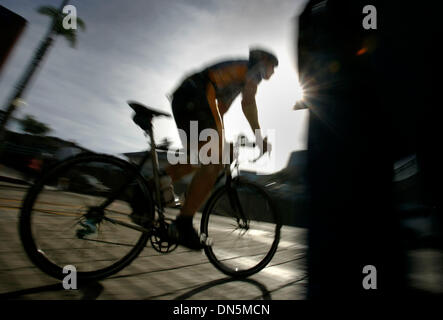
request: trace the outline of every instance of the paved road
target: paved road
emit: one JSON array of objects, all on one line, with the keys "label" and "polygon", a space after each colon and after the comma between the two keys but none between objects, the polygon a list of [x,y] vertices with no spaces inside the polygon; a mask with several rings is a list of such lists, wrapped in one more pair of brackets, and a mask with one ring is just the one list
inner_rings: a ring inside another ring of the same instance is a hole
[{"label": "paved road", "polygon": [[[259,273],[243,281],[233,280],[218,271],[208,260],[204,253],[190,251],[181,247],[169,254],[159,254],[149,244],[132,264],[113,276],[79,290],[64,290],[60,282],[48,276],[35,267],[26,256],[19,238],[17,227],[19,210],[26,186],[4,181],[0,183],[0,299],[48,299],[77,300],[82,299],[139,300],[206,299],[232,299],[236,300],[251,299],[272,299],[293,300],[305,298],[307,281],[306,272],[306,229],[283,227],[281,241],[277,252],[269,265]],[[430,293],[443,294],[442,275],[443,251],[429,248],[409,250],[410,271],[409,276],[411,286]],[[89,266],[80,261],[108,261],[127,247],[97,243],[97,249],[93,254],[83,248],[80,242],[70,243],[64,233],[64,229],[47,222],[47,216],[43,215],[38,224],[43,244],[47,234],[56,232],[60,240],[48,242],[51,246],[52,252],[66,252],[66,246],[84,255],[75,263],[78,268]],[[79,202],[89,201],[68,195],[54,197],[53,193],[49,192],[42,200],[42,212],[55,213],[67,219],[72,219]],[[265,225],[256,231],[258,242],[241,252],[241,256],[247,257],[247,263],[265,246],[269,244],[268,229]],[[236,255],[227,242],[221,253],[229,259]],[[215,229],[222,230],[227,223],[220,217]],[[121,242],[128,242],[133,239],[124,233]],[[130,209],[116,206],[116,211]],[[61,202],[66,205],[62,208],[57,205]],[[57,258],[64,259],[62,255],[58,253]],[[195,224],[199,222],[198,215]]]},{"label": "paved road", "polygon": [[[80,290],[63,290],[61,283],[43,273],[32,264],[24,253],[17,231],[18,213],[25,190],[24,186],[0,181],[0,299],[64,299],[68,300],[87,299],[134,299],[138,300],[151,299],[269,299],[304,299],[307,285],[305,262],[306,249],[305,244],[306,230],[292,227],[283,227],[281,240],[278,251],[269,265],[259,273],[243,281],[234,281],[218,271],[208,260],[204,253],[190,251],[181,247],[169,254],[159,254],[149,244],[132,264],[117,274]],[[45,204],[43,210],[56,211],[67,219],[72,217],[79,199],[71,199],[70,210],[58,208],[54,199],[63,200],[59,197],[55,198],[48,193],[48,197],[40,201]],[[112,257],[106,246],[102,245],[96,254],[85,253],[89,260],[96,261]],[[43,234],[56,231],[63,235],[63,228],[48,227],[45,219],[38,221]],[[266,226],[260,230],[260,241],[253,250],[267,246],[266,233]],[[60,249],[69,244],[79,252],[84,249],[65,242],[61,236],[56,248]],[[223,220],[216,227],[223,229]],[[124,242],[132,239],[125,236]],[[225,254],[232,254],[228,249]],[[66,203],[67,197],[62,201]],[[255,255],[251,254],[250,259]]]}]

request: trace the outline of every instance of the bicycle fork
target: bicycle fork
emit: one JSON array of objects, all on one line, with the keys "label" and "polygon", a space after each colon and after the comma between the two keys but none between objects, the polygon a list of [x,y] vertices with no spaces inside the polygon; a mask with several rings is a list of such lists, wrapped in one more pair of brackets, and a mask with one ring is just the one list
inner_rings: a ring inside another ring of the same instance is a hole
[{"label": "bicycle fork", "polygon": [[249,229],[249,222],[244,213],[244,211],[240,201],[237,189],[233,188],[230,185],[229,188],[228,193],[229,203],[232,209],[236,214],[236,219],[238,226],[238,228],[244,230],[246,233]]}]

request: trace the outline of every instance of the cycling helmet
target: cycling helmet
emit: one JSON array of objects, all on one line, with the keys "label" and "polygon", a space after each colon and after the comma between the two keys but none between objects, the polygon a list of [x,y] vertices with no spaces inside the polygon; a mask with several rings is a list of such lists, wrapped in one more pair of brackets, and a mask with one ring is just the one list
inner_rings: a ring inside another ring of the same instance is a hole
[{"label": "cycling helmet", "polygon": [[261,49],[256,48],[252,48],[249,52],[249,60],[252,65],[253,65],[260,61],[266,61],[272,63],[275,67],[278,66],[278,60],[276,56],[268,51]]}]

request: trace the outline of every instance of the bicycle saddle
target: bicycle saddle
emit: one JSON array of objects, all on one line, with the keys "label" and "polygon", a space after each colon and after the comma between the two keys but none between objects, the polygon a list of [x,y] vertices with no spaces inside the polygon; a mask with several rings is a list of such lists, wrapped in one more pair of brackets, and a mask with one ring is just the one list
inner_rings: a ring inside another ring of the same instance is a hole
[{"label": "bicycle saddle", "polygon": [[155,116],[160,116],[171,117],[171,115],[167,113],[150,108],[139,103],[134,101],[127,101],[128,105],[136,112],[136,115],[139,115],[145,117],[151,118]]},{"label": "bicycle saddle", "polygon": [[128,105],[135,111],[135,114],[133,118],[133,121],[144,130],[149,130],[151,127],[151,121],[154,116],[160,116],[171,117],[171,115],[167,113],[150,108],[139,103],[134,101],[127,101]]}]

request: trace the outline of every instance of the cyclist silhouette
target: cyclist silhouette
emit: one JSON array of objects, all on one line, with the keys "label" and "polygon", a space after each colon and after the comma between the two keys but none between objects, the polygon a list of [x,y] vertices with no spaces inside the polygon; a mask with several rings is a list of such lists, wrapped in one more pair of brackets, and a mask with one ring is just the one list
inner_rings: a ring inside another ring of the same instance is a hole
[{"label": "cyclist silhouette", "polygon": [[[230,107],[234,99],[241,93],[242,97],[241,103],[243,112],[251,128],[259,140],[257,144],[260,148],[261,153],[267,152],[267,139],[261,135],[255,96],[257,91],[257,87],[262,79],[268,80],[274,72],[274,68],[278,65],[278,60],[275,55],[265,50],[254,48],[249,50],[249,60],[227,60],[208,67],[186,78],[173,94],[172,105],[173,114],[178,128],[185,132],[187,141],[182,141],[189,160],[190,152],[198,152],[202,146],[208,142],[198,142],[198,150],[191,150],[189,141],[191,121],[198,121],[198,136],[202,130],[210,128],[214,129],[218,132],[219,163],[201,164],[197,166],[188,163],[171,165],[164,169],[166,174],[162,179],[162,185],[174,182],[195,171],[194,175],[188,188],[186,198],[177,218],[171,226],[172,234],[179,244],[194,250],[200,250],[202,246],[198,235],[192,224],[193,217],[210,193],[221,169],[224,142],[223,128],[223,117]],[[178,198],[174,196],[169,199],[164,199],[168,206],[175,205]]]}]

